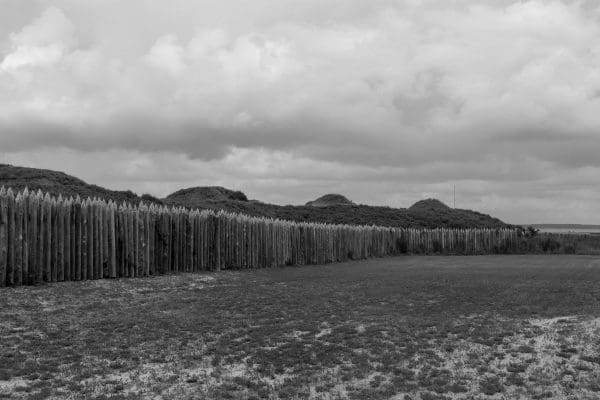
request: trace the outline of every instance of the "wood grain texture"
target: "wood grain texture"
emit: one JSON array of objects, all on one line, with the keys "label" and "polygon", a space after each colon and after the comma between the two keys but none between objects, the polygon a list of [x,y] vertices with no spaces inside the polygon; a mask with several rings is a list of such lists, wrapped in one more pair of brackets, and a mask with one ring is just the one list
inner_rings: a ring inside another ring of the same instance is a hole
[{"label": "wood grain texture", "polygon": [[516,252],[524,240],[515,229],[447,229],[427,229],[337,225],[292,222],[218,212],[191,210],[175,207],[107,203],[103,200],[55,197],[25,190],[16,194],[10,189],[0,188],[0,286],[76,280],[144,276],[210,270],[275,267],[287,265],[319,264],[402,254],[487,254]]}]

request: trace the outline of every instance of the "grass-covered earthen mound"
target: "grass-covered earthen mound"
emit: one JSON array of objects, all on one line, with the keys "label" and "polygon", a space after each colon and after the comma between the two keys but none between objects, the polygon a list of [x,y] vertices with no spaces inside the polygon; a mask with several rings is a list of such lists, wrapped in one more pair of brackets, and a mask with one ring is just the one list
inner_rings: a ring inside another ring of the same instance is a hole
[{"label": "grass-covered earthen mound", "polygon": [[231,190],[223,187],[215,186],[208,186],[206,187],[197,187],[182,189],[171,194],[164,199],[164,202],[168,204],[175,204],[179,205],[184,204],[196,204],[198,208],[205,208],[208,204],[231,201],[236,201],[247,202],[248,200],[244,192]]},{"label": "grass-covered earthen mound", "polygon": [[[213,199],[200,195],[195,189],[191,189],[191,195],[179,195],[186,190],[180,191],[168,196],[164,201],[170,204],[178,205],[190,208],[207,208],[217,210],[221,209],[253,216],[276,218],[293,221],[359,225],[373,225],[399,227],[426,227],[430,228],[441,227],[468,228],[473,227],[503,227],[508,225],[503,222],[488,215],[468,210],[451,209],[437,200],[432,201],[444,205],[433,207],[422,207],[419,202],[409,209],[380,206],[359,205],[352,202],[342,195],[326,195],[314,201],[302,206],[287,205],[283,206],[265,203],[255,200],[241,200],[234,198],[223,197],[219,199]],[[425,204],[433,204],[431,200],[425,200]],[[227,193],[242,193],[229,191]]]},{"label": "grass-covered earthen mound", "polygon": [[503,222],[488,215],[468,210],[458,210],[450,209],[437,212],[428,210],[414,210],[381,206],[358,205],[354,204],[315,206],[297,206],[289,205],[283,206],[265,203],[254,200],[247,201],[231,200],[209,202],[205,201],[193,201],[177,199],[168,199],[168,203],[193,208],[208,208],[216,210],[222,209],[231,212],[235,212],[253,216],[277,218],[292,221],[360,225],[373,225],[397,227],[426,227],[430,228],[443,227],[468,228],[481,227],[503,227],[508,225]]},{"label": "grass-covered earthen mound", "polygon": [[313,201],[310,201],[306,203],[307,206],[320,207],[332,206],[343,205],[351,205],[355,204],[344,196],[339,194],[326,194]]},{"label": "grass-covered earthen mound", "polygon": [[94,197],[121,202],[125,201],[135,204],[141,202],[173,205],[191,208],[221,210],[240,213],[252,216],[275,218],[294,221],[358,225],[373,225],[397,227],[450,227],[459,228],[504,227],[505,223],[488,215],[469,210],[454,210],[435,200],[424,200],[407,209],[381,206],[356,205],[342,195],[328,195],[316,200],[317,204],[296,206],[292,205],[282,206],[249,199],[242,192],[221,187],[197,187],[179,190],[162,200],[147,194],[139,196],[131,191],[115,191],[87,183],[80,179],[57,171],[12,166],[1,164],[0,169],[0,184],[18,190],[28,187],[31,191],[40,189],[53,195]]},{"label": "grass-covered earthen mound", "polygon": [[95,197],[107,200],[112,200],[120,203],[124,201],[135,204],[139,203],[143,198],[130,191],[119,191],[111,190],[95,185],[87,183],[80,179],[62,172],[49,170],[14,166],[5,164],[0,164],[0,185],[17,191],[21,191],[27,187],[30,190],[40,190],[45,193],[49,193],[55,196],[61,195],[75,197],[78,195],[83,198],[89,197],[93,198]]},{"label": "grass-covered earthen mound", "polygon": [[421,200],[412,205],[409,209],[411,211],[442,211],[450,210],[450,207],[445,204],[439,200],[431,198],[427,199]]},{"label": "grass-covered earthen mound", "polygon": [[448,206],[439,200],[435,199],[425,199],[417,202],[407,209],[407,213],[413,218],[426,221],[432,226],[444,227],[448,226],[459,227],[495,227],[505,225],[502,221],[498,219],[485,214],[470,210],[460,209],[454,209]]}]

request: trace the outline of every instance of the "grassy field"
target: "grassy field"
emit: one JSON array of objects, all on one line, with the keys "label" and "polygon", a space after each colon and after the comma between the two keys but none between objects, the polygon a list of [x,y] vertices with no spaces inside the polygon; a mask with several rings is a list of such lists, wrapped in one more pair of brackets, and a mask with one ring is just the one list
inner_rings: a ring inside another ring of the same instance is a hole
[{"label": "grassy field", "polygon": [[330,265],[116,280],[61,283],[38,287],[0,289],[0,398],[181,399],[203,398],[256,399],[490,399],[545,398],[600,399],[600,259],[586,256],[489,256],[481,257],[403,257]]}]

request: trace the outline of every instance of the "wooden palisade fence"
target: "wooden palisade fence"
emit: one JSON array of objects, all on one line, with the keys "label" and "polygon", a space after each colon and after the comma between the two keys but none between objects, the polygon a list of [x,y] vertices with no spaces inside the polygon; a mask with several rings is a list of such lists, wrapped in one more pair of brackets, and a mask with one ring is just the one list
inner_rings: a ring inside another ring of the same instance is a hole
[{"label": "wooden palisade fence", "polygon": [[26,285],[49,282],[144,276],[208,270],[258,268],[288,265],[320,264],[356,259],[414,253],[465,254],[484,254],[514,252],[518,247],[518,235],[515,229],[425,229],[338,225],[282,221],[207,210],[200,211],[181,208],[142,204],[135,206],[96,199],[63,198],[26,190],[18,193],[0,188],[0,286]]}]

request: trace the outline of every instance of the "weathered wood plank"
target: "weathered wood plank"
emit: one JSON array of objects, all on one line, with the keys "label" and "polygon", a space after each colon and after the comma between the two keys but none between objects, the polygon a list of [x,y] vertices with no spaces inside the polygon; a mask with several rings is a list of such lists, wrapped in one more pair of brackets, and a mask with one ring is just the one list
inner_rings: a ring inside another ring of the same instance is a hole
[{"label": "weathered wood plank", "polygon": [[89,213],[87,200],[82,200],[81,207],[81,272],[82,280],[87,280],[91,278],[88,275],[89,269],[88,265],[89,263],[88,259],[89,245],[88,213]]},{"label": "weathered wood plank", "polygon": [[22,285],[23,250],[23,198],[20,192],[15,199],[15,249],[14,273],[13,282],[16,287]]},{"label": "weathered wood plank", "polygon": [[94,279],[94,247],[93,214],[93,210],[92,203],[91,199],[87,198],[86,201],[86,229],[87,235],[86,239],[87,249],[87,279],[90,280]]},{"label": "weathered wood plank", "polygon": [[29,245],[31,233],[29,221],[30,217],[29,212],[29,192],[27,188],[23,191],[22,202],[22,257],[21,282],[22,285],[30,284],[29,277],[29,260],[30,256]]},{"label": "weathered wood plank", "polygon": [[70,240],[71,268],[72,279],[77,281],[81,280],[80,273],[78,276],[77,267],[81,265],[77,257],[78,255],[77,251],[78,239],[78,235],[77,226],[79,218],[77,203],[76,199],[72,199],[70,208],[71,214],[71,242]]},{"label": "weathered wood plank", "polygon": [[108,210],[109,247],[109,251],[110,271],[109,277],[113,278],[117,278],[117,252],[116,237],[115,214],[116,208],[114,204],[115,203],[111,203]]},{"label": "weathered wood plank", "polygon": [[119,262],[119,277],[125,277],[127,268],[126,261],[126,243],[125,220],[125,216],[123,210],[120,205],[116,214],[118,222],[118,233],[119,237],[118,240]]},{"label": "weathered wood plank", "polygon": [[136,213],[137,223],[137,244],[138,251],[137,260],[138,264],[137,273],[138,276],[145,276],[145,257],[146,253],[144,223],[144,210],[142,206],[141,210],[139,207]]},{"label": "weathered wood plank", "polygon": [[129,252],[128,256],[129,266],[129,277],[135,277],[136,263],[136,250],[135,239],[134,214],[132,210],[128,206],[127,213],[128,244]]},{"label": "weathered wood plank", "polygon": [[64,281],[65,276],[64,271],[65,262],[64,255],[64,247],[65,231],[64,226],[65,216],[65,212],[64,201],[60,195],[57,201],[57,226],[58,230],[57,245],[57,281]]},{"label": "weathered wood plank", "polygon": [[101,223],[100,216],[99,203],[96,199],[93,206],[94,208],[94,227],[93,225],[94,233],[94,279],[102,279],[102,267],[101,258],[102,252],[100,227]]},{"label": "weathered wood plank", "polygon": [[16,236],[15,231],[16,231],[15,226],[16,221],[15,214],[15,199],[13,191],[9,188],[6,194],[7,216],[7,262],[6,281],[6,285],[14,285],[15,267]]},{"label": "weathered wood plank", "polygon": [[51,282],[56,282],[58,279],[58,243],[59,239],[58,228],[58,209],[56,199],[52,197],[51,204],[51,252]]},{"label": "weathered wood plank", "polygon": [[83,220],[81,199],[77,197],[74,202],[74,206],[73,209],[75,218],[74,219],[74,236],[73,245],[75,280],[84,280],[83,272],[84,268],[82,268],[83,263],[82,250],[82,239],[83,235],[82,228],[82,220]]},{"label": "weathered wood plank", "polygon": [[0,190],[0,287],[6,286],[6,281],[8,258],[8,245],[9,241],[8,234],[8,200],[4,186]]},{"label": "weathered wood plank", "polygon": [[71,201],[66,199],[64,206],[65,210],[64,231],[65,229],[64,246],[64,280],[69,281],[73,279],[71,268]]},{"label": "weathered wood plank", "polygon": [[37,255],[38,243],[38,238],[37,234],[38,228],[38,204],[36,192],[31,192],[29,196],[29,202],[27,210],[28,216],[28,229],[29,261],[29,269],[26,277],[27,281],[27,284],[36,284],[38,275],[38,259]]},{"label": "weathered wood plank", "polygon": [[38,190],[37,197],[37,208],[38,212],[37,233],[37,251],[36,249],[37,257],[36,261],[37,265],[37,271],[36,282],[40,283],[44,282],[44,277],[45,261],[44,257],[45,239],[45,215],[44,198],[42,192]]},{"label": "weathered wood plank", "polygon": [[110,238],[109,240],[110,232],[108,227],[109,223],[109,212],[108,205],[103,201],[102,206],[102,258],[104,274],[104,278],[110,278]]},{"label": "weathered wood plank", "polygon": [[151,215],[150,211],[147,207],[144,212],[143,226],[144,226],[145,253],[144,258],[144,276],[149,276],[151,268],[151,238],[150,219],[150,215]]}]

